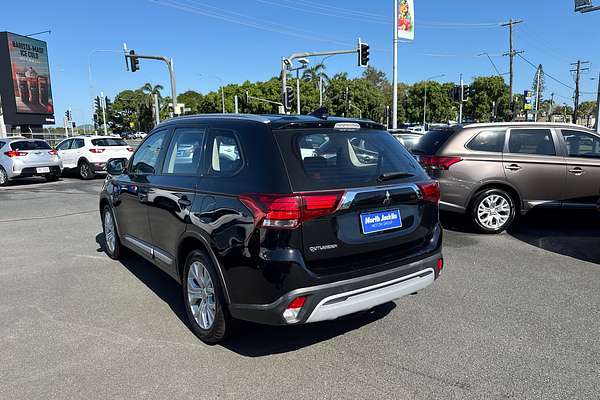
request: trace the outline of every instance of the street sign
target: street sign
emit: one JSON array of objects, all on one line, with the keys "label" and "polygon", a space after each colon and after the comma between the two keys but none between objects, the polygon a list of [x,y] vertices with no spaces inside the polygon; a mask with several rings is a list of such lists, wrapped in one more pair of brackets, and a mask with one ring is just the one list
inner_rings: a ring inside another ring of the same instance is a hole
[{"label": "street sign", "polygon": [[529,90],[525,90],[527,91],[524,91],[524,110],[528,111],[533,109],[533,92]]},{"label": "street sign", "polygon": [[412,41],[414,40],[415,21],[414,6],[414,0],[398,0],[398,14],[396,17],[397,35],[398,39],[402,39]]}]

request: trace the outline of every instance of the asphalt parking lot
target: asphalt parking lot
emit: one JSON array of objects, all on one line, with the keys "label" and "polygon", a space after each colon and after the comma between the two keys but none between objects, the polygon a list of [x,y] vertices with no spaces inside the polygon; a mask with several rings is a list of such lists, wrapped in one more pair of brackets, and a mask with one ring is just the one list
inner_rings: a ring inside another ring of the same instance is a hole
[{"label": "asphalt parking lot", "polygon": [[186,328],[178,285],[144,260],[131,256],[122,262],[110,260],[102,251],[103,240],[96,201],[102,179],[86,182],[69,178],[53,183],[31,180],[0,189],[0,399],[208,398],[249,398],[272,399],[290,398],[499,399],[590,399],[600,397],[600,218],[592,214],[536,213],[523,219],[512,231],[498,236],[475,235],[457,219],[445,216],[445,275],[427,290],[380,307],[359,318],[289,328],[245,325],[243,335],[222,345],[206,346]]}]

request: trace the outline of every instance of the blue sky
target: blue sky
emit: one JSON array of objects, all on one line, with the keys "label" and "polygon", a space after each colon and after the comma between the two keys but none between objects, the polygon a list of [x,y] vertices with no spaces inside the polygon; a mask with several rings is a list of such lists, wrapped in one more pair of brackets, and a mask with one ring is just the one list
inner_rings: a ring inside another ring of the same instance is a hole
[{"label": "blue sky", "polygon": [[[144,82],[161,83],[168,89],[166,67],[159,63],[142,61],[141,70],[134,74],[126,72],[122,55],[114,53],[89,53],[96,49],[120,50],[124,41],[139,53],[163,54],[174,58],[179,92],[192,89],[202,92],[216,89],[220,82],[211,76],[217,75],[228,83],[267,79],[277,74],[282,56],[298,51],[317,51],[353,47],[359,36],[372,46],[371,64],[391,75],[392,45],[391,25],[382,20],[392,16],[393,1],[275,0],[162,0],[47,1],[29,0],[25,17],[21,2],[5,0],[0,17],[0,29],[25,34],[50,29],[53,33],[37,37],[48,42],[57,120],[61,120],[65,109],[71,105],[76,121],[89,120],[91,95],[103,91],[111,97],[122,89],[140,87]],[[590,80],[600,72],[599,38],[600,13],[574,14],[572,0],[520,1],[459,0],[453,1],[416,0],[416,41],[399,46],[399,80],[410,83],[443,73],[443,81],[458,81],[461,72],[467,82],[474,76],[495,74],[488,58],[477,54],[488,52],[501,73],[508,72],[508,59],[499,55],[507,51],[508,33],[505,28],[490,25],[476,26],[470,25],[499,23],[512,17],[526,21],[515,29],[515,48],[526,51],[524,56],[535,64],[543,63],[545,71],[567,86],[547,78],[546,98],[553,91],[557,102],[571,103],[573,82],[569,64],[579,58],[591,62],[591,71],[582,78],[583,100],[595,99],[597,81]],[[353,55],[327,59],[327,73],[346,71],[353,77],[362,73]],[[515,63],[515,91],[519,92],[531,86],[536,70],[518,57]],[[88,58],[92,61],[92,91],[88,79]]]}]

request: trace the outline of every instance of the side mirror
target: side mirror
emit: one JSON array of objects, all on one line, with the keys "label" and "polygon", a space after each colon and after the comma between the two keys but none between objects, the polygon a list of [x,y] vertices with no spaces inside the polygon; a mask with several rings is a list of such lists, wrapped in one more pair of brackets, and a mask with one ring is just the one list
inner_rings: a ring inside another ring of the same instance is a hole
[{"label": "side mirror", "polygon": [[117,158],[113,159],[110,159],[107,163],[107,173],[113,176],[120,175],[125,171],[127,163],[127,159],[125,158]]}]

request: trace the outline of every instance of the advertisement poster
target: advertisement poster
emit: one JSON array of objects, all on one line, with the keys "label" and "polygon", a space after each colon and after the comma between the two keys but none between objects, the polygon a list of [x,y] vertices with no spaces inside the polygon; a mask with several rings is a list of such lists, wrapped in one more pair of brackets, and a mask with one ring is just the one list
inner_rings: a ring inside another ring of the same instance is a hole
[{"label": "advertisement poster", "polygon": [[414,27],[415,23],[414,16],[414,0],[398,0],[397,32],[398,39],[410,40],[410,41],[414,40]]},{"label": "advertisement poster", "polygon": [[53,114],[53,104],[47,50],[47,46],[45,42],[23,36],[7,33],[9,54],[12,70],[12,75],[13,85],[16,102],[16,109],[18,113],[44,114]]}]

